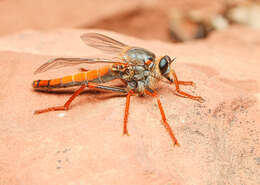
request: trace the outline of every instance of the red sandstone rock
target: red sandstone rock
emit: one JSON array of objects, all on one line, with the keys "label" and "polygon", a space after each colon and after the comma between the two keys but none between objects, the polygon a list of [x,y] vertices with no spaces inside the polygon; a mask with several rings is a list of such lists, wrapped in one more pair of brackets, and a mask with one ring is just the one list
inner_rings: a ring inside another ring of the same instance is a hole
[{"label": "red sandstone rock", "polygon": [[122,136],[125,98],[106,93],[100,93],[87,90],[73,102],[70,110],[66,112],[52,112],[40,115],[33,115],[34,110],[56,105],[61,105],[71,96],[70,92],[58,93],[51,93],[35,92],[31,86],[32,81],[41,78],[51,78],[78,71],[73,69],[55,70],[37,76],[33,75],[35,69],[52,57],[61,56],[87,56],[100,55],[99,51],[84,45],[80,40],[80,34],[92,30],[61,30],[53,32],[25,32],[0,38],[1,81],[0,104],[1,104],[0,119],[0,184],[10,185],[45,184],[132,184],[141,185],[176,184],[180,185],[205,184],[260,184],[259,172],[260,158],[259,138],[260,134],[259,93],[260,46],[259,33],[245,28],[236,27],[213,35],[208,40],[202,41],[190,42],[183,44],[168,44],[158,41],[144,41],[118,34],[95,30],[113,37],[128,44],[144,47],[149,49],[160,55],[167,54],[178,59],[173,65],[179,78],[183,80],[192,80],[197,83],[197,88],[187,87],[181,87],[187,92],[201,96],[207,100],[202,104],[173,95],[175,87],[165,83],[161,83],[158,90],[168,121],[180,143],[181,147],[173,147],[171,140],[161,122],[160,114],[155,101],[150,97],[133,97],[131,102],[129,120],[129,129],[130,137]]},{"label": "red sandstone rock", "polygon": [[148,40],[151,38],[163,40],[171,40],[169,32],[169,16],[177,10],[189,11],[194,10],[199,11],[202,15],[211,16],[215,15],[222,10],[225,5],[222,0],[209,1],[207,0],[174,0],[133,0],[129,1],[123,0],[97,0],[93,1],[79,0],[72,1],[68,0],[63,0],[62,2],[50,0],[41,0],[35,1],[31,0],[15,1],[5,0],[0,2],[0,35],[4,35],[17,32],[26,29],[48,30],[56,28],[95,28],[109,30],[118,32]]},{"label": "red sandstone rock", "polygon": [[134,10],[137,6],[141,6],[143,3],[137,0],[126,1],[118,0],[97,0],[93,1],[79,0],[72,1],[68,0],[59,1],[47,0],[40,0],[36,1],[32,0],[25,0],[17,2],[13,1],[5,0],[7,1],[0,1],[0,34],[8,34],[26,29],[49,30],[55,28],[64,28],[79,27],[79,26],[92,24],[99,20],[112,15],[130,11]]}]

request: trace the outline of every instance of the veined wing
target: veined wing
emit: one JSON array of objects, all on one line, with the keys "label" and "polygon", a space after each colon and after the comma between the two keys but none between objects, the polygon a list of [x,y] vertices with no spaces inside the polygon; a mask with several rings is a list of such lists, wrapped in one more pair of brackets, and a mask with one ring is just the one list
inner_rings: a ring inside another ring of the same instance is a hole
[{"label": "veined wing", "polygon": [[126,64],[119,59],[111,60],[113,59],[95,58],[55,58],[49,60],[37,69],[34,73],[34,74],[41,73],[47,71],[51,69],[56,69],[69,66],[72,66],[85,63],[86,64],[106,63],[109,64],[121,64],[125,65]]},{"label": "veined wing", "polygon": [[81,38],[84,42],[86,44],[89,46],[90,46],[110,54],[119,54],[127,48],[129,47],[125,44],[109,37],[102,34],[96,33],[86,33],[81,36]]}]

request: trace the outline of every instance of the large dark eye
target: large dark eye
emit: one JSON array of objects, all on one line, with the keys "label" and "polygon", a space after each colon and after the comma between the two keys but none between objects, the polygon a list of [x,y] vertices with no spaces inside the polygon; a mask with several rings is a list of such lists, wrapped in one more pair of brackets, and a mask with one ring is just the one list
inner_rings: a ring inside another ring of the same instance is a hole
[{"label": "large dark eye", "polygon": [[165,74],[163,73],[167,72],[168,66],[168,61],[166,56],[162,58],[159,63],[159,67],[161,74]]}]

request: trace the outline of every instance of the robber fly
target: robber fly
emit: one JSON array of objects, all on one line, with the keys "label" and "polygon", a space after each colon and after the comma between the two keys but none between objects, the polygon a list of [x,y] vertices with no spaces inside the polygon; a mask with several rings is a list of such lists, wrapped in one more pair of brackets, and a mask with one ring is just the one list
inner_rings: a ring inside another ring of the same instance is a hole
[{"label": "robber fly", "polygon": [[[55,69],[67,66],[72,66],[80,64],[98,64],[96,63],[108,64],[103,67],[93,70],[85,70],[77,74],[60,78],[48,80],[39,80],[33,81],[33,88],[38,89],[48,89],[63,88],[75,86],[80,86],[63,106],[57,106],[35,111],[35,114],[46,113],[44,112],[63,110],[68,110],[71,103],[86,87],[122,93],[126,95],[126,101],[124,115],[124,119],[123,134],[128,135],[127,125],[130,102],[130,97],[134,95],[148,95],[156,98],[163,122],[163,124],[175,145],[180,146],[171,128],[167,122],[165,114],[160,100],[155,89],[157,88],[158,82],[165,78],[172,84],[176,85],[176,93],[181,96],[184,97],[201,102],[205,100],[199,96],[194,96],[180,90],[180,85],[194,85],[193,81],[182,81],[178,80],[176,73],[171,67],[172,62],[175,60],[166,55],[158,58],[152,52],[142,48],[136,47],[131,47],[123,43],[104,35],[96,33],[88,33],[82,35],[81,38],[87,45],[117,56],[113,59],[97,58],[57,58],[51,59],[37,69],[34,74],[39,73],[52,69]],[[125,88],[101,85],[105,83],[117,79],[119,79],[124,82]]]}]

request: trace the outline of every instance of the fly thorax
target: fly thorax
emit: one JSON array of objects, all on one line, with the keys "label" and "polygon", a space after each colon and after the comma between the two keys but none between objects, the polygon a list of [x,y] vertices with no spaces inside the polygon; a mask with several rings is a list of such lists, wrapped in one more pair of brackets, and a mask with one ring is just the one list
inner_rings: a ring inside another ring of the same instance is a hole
[{"label": "fly thorax", "polygon": [[133,75],[133,80],[138,81],[146,79],[145,78],[145,74],[144,73],[145,69],[144,66],[136,65],[137,66],[133,66],[134,76]]},{"label": "fly thorax", "polygon": [[154,90],[155,89],[158,87],[158,83],[161,79],[161,76],[158,76],[155,74],[151,75],[146,79],[146,86],[149,87],[149,88]]},{"label": "fly thorax", "polygon": [[137,88],[137,82],[135,81],[131,81],[127,83],[127,89],[129,90],[133,90],[134,92]]},{"label": "fly thorax", "polygon": [[138,91],[139,95],[143,95],[145,90],[145,85],[146,87],[145,81],[138,81],[137,84],[137,93]]},{"label": "fly thorax", "polygon": [[126,81],[132,81],[135,73],[132,66],[130,66],[126,68],[125,67],[124,71],[116,71],[120,74],[119,75],[121,78],[122,79]]},{"label": "fly thorax", "polygon": [[146,85],[145,81],[131,81],[127,83],[127,89],[130,90],[131,90],[139,94],[139,95],[143,95],[144,93],[144,92]]},{"label": "fly thorax", "polygon": [[144,65],[147,60],[152,60],[150,61],[154,62],[155,56],[155,54],[143,48],[134,47],[132,48],[127,51],[125,56],[127,61],[133,64],[138,65]]}]

